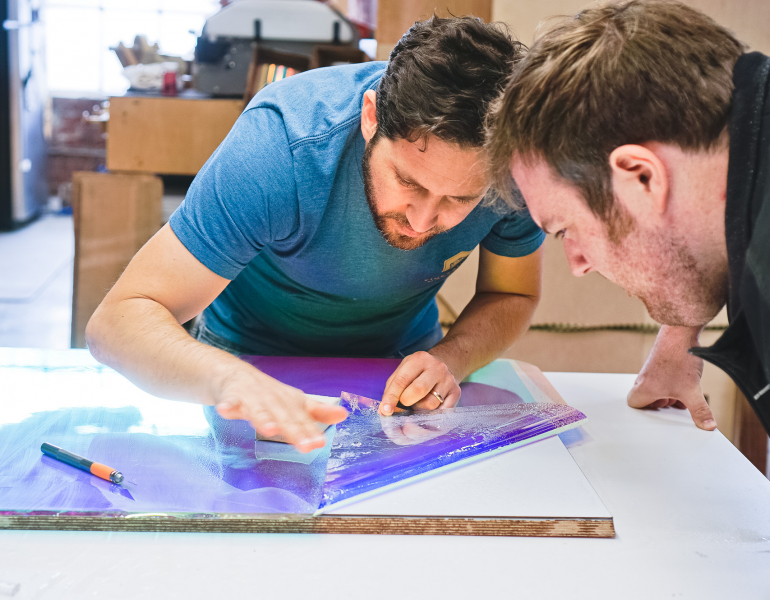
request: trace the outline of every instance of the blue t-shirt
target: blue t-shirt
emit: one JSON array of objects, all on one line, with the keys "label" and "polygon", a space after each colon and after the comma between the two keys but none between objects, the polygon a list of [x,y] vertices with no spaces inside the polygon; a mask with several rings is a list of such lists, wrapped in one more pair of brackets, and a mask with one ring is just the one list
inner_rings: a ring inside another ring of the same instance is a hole
[{"label": "blue t-shirt", "polygon": [[376,228],[365,197],[361,166],[365,145],[359,122],[365,90],[376,89],[386,63],[372,62],[313,70],[267,86],[251,102],[227,136],[196,177],[184,201],[170,219],[170,226],[187,249],[205,266],[232,282],[204,312],[205,328],[245,353],[272,355],[394,356],[422,339],[440,335],[435,295],[444,281],[479,243],[494,254],[510,257],[525,256],[537,250],[545,237],[526,213],[502,214],[479,204],[463,222],[415,250],[403,251],[389,245]]}]

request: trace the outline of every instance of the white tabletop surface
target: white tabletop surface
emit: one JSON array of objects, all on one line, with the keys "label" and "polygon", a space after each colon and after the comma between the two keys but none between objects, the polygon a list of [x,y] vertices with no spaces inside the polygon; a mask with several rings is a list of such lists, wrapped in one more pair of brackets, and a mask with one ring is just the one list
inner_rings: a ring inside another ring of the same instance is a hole
[{"label": "white tabletop surface", "polygon": [[389,536],[50,532],[0,531],[0,581],[21,584],[14,598],[186,598],[356,599],[463,598],[654,599],[658,598],[727,599],[770,599],[770,483],[719,433],[696,430],[687,413],[670,409],[654,412],[629,409],[623,400],[634,379],[631,375],[548,374],[566,401],[588,415],[583,437],[568,449],[615,519],[616,539],[516,538]]},{"label": "white tabletop surface", "polygon": [[554,436],[494,455],[485,457],[478,461],[438,473],[431,474],[428,478],[384,491],[363,499],[353,498],[324,510],[325,514],[354,515],[463,516],[474,517],[552,517],[596,519],[608,518],[612,516],[558,437]]}]

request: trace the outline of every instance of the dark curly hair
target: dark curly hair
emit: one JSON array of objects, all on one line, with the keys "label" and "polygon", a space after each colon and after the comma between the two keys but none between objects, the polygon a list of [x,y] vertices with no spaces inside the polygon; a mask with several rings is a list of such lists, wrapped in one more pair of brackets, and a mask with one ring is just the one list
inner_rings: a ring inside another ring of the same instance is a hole
[{"label": "dark curly hair", "polygon": [[392,140],[400,138],[414,141],[431,134],[445,141],[456,143],[463,147],[482,147],[485,139],[484,124],[487,108],[491,101],[501,93],[514,64],[523,57],[526,47],[512,38],[506,26],[501,23],[488,24],[475,17],[440,18],[434,14],[431,19],[416,22],[404,35],[392,51],[387,68],[379,84],[376,102],[377,134]]}]

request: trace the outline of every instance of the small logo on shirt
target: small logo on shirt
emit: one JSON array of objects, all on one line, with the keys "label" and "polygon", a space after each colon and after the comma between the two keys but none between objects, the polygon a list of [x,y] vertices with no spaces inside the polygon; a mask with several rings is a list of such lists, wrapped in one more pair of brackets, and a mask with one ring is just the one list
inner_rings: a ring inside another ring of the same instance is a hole
[{"label": "small logo on shirt", "polygon": [[463,251],[450,258],[445,260],[444,263],[442,272],[446,272],[453,269],[458,266],[470,255],[472,251]]}]

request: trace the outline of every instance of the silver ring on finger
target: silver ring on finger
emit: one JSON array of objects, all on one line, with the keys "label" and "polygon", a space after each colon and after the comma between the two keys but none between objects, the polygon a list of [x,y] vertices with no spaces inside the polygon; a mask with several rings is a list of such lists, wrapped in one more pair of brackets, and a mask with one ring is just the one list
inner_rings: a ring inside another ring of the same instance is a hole
[{"label": "silver ring on finger", "polygon": [[434,390],[430,392],[437,398],[440,404],[443,404],[444,400],[443,396],[436,391]]}]

